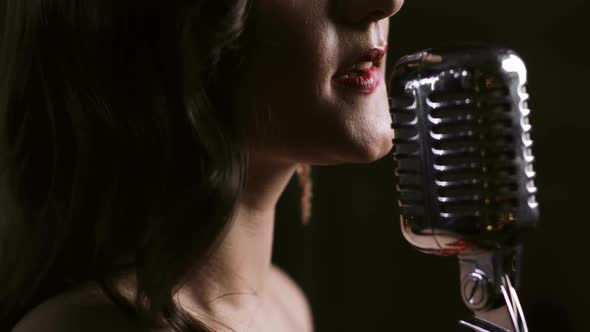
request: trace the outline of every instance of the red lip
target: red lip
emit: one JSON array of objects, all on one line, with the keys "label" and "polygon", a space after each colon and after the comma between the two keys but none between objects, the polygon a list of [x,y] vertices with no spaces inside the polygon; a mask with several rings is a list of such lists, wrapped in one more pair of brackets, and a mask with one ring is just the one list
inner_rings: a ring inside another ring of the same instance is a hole
[{"label": "red lip", "polygon": [[[378,87],[381,82],[381,62],[387,51],[387,45],[383,48],[373,48],[356,60],[354,64],[350,65],[347,69],[337,72],[333,79],[336,84],[346,87],[361,94],[368,95],[372,94]],[[363,62],[371,62],[373,65],[369,68],[360,70],[355,68],[355,65]]]},{"label": "red lip", "polygon": [[373,93],[378,87],[381,82],[380,74],[378,68],[374,66],[369,68],[361,71],[355,71],[358,73],[354,76],[350,76],[351,73],[343,73],[334,77],[334,80],[337,84],[358,92],[365,95],[369,95]]},{"label": "red lip", "polygon": [[383,49],[379,48],[374,48],[372,49],[361,58],[360,58],[358,62],[372,62],[374,63],[379,61],[384,57],[387,52],[387,47],[386,45]]}]

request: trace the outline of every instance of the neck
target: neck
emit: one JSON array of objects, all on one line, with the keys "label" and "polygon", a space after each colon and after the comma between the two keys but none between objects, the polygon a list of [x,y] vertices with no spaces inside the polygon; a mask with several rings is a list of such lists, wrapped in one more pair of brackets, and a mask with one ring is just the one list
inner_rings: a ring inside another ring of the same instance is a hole
[{"label": "neck", "polygon": [[249,160],[244,189],[238,203],[235,217],[225,237],[200,274],[183,288],[182,293],[188,297],[188,301],[206,314],[235,326],[244,323],[250,319],[251,313],[265,295],[267,281],[271,268],[274,222],[276,203],[293,175],[296,165],[278,165],[265,160]]}]

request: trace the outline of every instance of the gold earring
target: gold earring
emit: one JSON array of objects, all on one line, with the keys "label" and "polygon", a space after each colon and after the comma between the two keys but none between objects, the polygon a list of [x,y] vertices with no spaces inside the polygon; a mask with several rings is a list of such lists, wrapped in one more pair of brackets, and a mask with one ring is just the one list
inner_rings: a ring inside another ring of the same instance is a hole
[{"label": "gold earring", "polygon": [[301,192],[301,208],[302,224],[307,225],[309,222],[311,217],[312,197],[312,189],[311,170],[311,166],[308,164],[299,164],[296,169],[296,171]]}]

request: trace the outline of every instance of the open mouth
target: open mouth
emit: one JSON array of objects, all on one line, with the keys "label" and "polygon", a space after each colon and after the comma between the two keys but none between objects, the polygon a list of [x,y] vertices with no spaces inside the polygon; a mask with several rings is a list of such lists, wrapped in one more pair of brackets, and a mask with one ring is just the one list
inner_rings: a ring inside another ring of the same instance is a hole
[{"label": "open mouth", "polygon": [[365,95],[373,93],[378,87],[381,82],[380,72],[379,67],[381,67],[382,59],[386,53],[386,49],[374,48],[361,57],[357,63],[343,70],[336,73],[333,79],[336,84]]}]

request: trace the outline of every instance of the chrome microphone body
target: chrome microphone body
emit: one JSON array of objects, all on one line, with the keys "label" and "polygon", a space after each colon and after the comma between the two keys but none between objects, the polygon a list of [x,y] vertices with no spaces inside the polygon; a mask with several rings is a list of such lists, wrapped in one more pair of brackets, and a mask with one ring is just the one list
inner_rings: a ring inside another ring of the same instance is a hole
[{"label": "chrome microphone body", "polygon": [[[518,286],[523,237],[537,225],[539,213],[534,178],[530,117],[528,102],[526,66],[520,56],[510,49],[481,46],[463,46],[446,49],[430,49],[403,57],[396,64],[390,84],[391,108],[395,133],[394,148],[402,232],[409,243],[419,250],[431,254],[459,256],[461,272],[461,290],[465,304],[475,312],[497,308],[511,300],[505,296]],[[518,311],[516,303],[511,303],[516,331],[526,330],[526,323],[515,321]]]}]

